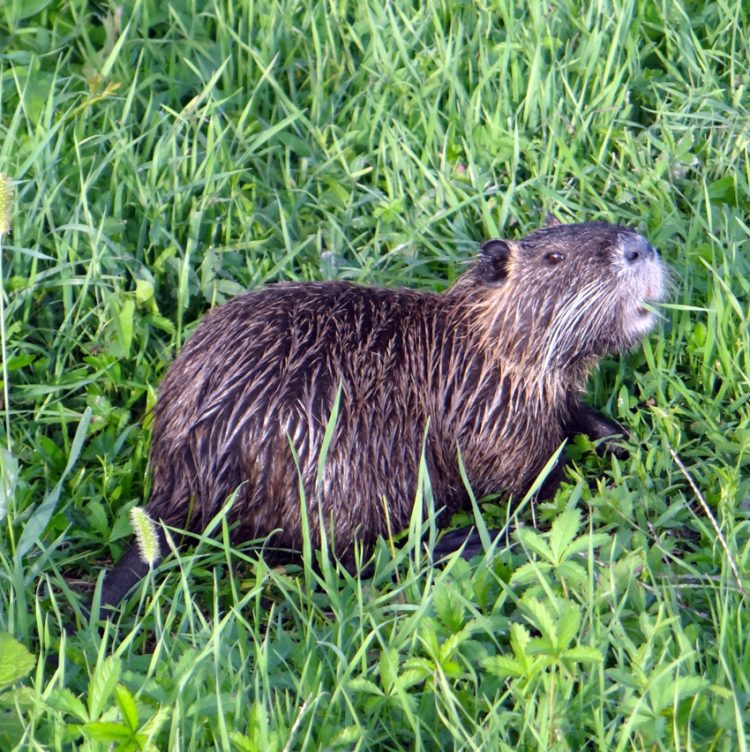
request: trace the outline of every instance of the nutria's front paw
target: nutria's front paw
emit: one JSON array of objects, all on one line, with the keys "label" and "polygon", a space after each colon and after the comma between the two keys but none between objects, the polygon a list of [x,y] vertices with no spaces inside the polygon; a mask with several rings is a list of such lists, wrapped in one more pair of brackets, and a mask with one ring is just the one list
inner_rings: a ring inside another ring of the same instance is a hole
[{"label": "nutria's front paw", "polygon": [[629,431],[620,423],[585,405],[580,405],[571,416],[565,427],[566,433],[570,436],[585,434],[593,441],[599,442],[597,449],[600,454],[610,453],[619,459],[626,459],[630,454],[621,442],[630,438]]},{"label": "nutria's front paw", "polygon": [[620,460],[626,460],[629,456],[629,450],[621,443],[622,439],[630,437],[625,432],[624,434],[610,438],[605,438],[598,444],[597,449],[600,455],[611,454]]}]

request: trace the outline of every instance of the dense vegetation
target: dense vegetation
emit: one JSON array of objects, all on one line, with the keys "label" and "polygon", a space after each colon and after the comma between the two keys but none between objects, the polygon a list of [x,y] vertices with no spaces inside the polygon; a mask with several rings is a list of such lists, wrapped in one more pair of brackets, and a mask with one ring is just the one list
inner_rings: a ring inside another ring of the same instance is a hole
[{"label": "dense vegetation", "polygon": [[[10,399],[0,429],[0,749],[28,749],[745,750],[750,719],[750,279],[750,8],[746,2],[494,2],[345,0],[125,0],[6,0],[0,7],[0,169],[16,183],[12,234],[2,235],[3,371]],[[589,398],[633,430],[629,459],[600,458],[585,439],[567,448],[573,463],[568,484],[547,504],[487,502],[489,524],[509,531],[482,560],[432,568],[418,540],[420,523],[430,528],[430,500],[404,540],[377,550],[375,577],[357,579],[332,567],[271,570],[250,549],[232,549],[220,518],[211,537],[170,561],[102,632],[81,613],[101,573],[130,543],[129,509],[147,498],[148,415],[160,377],[203,312],[241,290],[277,280],[340,278],[441,290],[459,274],[483,237],[526,234],[551,210],[564,220],[606,219],[638,227],[662,252],[674,274],[661,330],[630,356],[606,361],[592,379]]]}]

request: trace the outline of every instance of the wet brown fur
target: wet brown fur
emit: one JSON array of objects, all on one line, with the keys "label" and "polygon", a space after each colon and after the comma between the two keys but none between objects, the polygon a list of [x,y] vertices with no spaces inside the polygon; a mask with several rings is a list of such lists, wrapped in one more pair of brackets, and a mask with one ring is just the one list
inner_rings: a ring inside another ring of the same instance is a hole
[{"label": "wet brown fur", "polygon": [[[475,266],[444,293],[363,287],[343,282],[275,285],[239,296],[207,314],[164,378],[155,409],[151,463],[153,482],[148,511],[152,518],[200,532],[236,491],[229,515],[235,541],[271,537],[273,547],[301,549],[300,477],[310,513],[312,542],[319,541],[318,503],[325,522],[335,528],[335,553],[346,561],[356,538],[368,547],[379,536],[406,528],[412,511],[423,444],[436,503],[451,512],[466,506],[468,497],[459,473],[457,447],[476,497],[497,492],[517,498],[527,490],[575,420],[588,373],[600,356],[632,347],[649,328],[640,305],[663,296],[662,266],[650,246],[632,231],[604,223],[547,226],[520,241],[489,241]],[[340,384],[340,410],[322,478],[316,476],[323,433]],[[625,254],[643,247],[641,260],[627,260]]]}]

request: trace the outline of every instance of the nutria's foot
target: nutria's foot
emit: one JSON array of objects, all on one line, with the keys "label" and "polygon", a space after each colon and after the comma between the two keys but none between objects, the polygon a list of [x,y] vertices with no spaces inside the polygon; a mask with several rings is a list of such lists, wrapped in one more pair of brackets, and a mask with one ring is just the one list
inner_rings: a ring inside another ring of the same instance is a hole
[{"label": "nutria's foot", "polygon": [[620,440],[629,438],[629,433],[624,426],[594,409],[581,404],[572,415],[565,427],[566,434],[570,437],[580,434],[585,434],[593,441],[599,441],[598,450],[600,454],[610,453],[619,459],[626,459],[629,454],[626,448],[621,445]]},{"label": "nutria's foot", "polygon": [[[461,549],[461,558],[468,560],[486,553],[476,526],[470,526],[457,529],[443,533],[432,550],[433,560],[437,561]],[[500,531],[495,529],[489,529],[488,534],[493,541],[498,535]]]}]

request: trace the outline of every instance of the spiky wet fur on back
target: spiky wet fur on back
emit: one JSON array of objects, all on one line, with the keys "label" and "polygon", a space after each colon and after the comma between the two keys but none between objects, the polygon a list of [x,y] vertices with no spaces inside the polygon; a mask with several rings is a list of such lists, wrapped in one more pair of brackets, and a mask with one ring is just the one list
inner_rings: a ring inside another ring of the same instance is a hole
[{"label": "spiky wet fur on back", "polygon": [[[622,239],[633,231],[602,223],[548,227],[519,242],[505,241],[443,294],[397,289],[366,288],[342,282],[276,285],[240,296],[208,314],[165,377],[154,413],[151,516],[199,531],[238,488],[230,514],[236,540],[261,538],[276,530],[275,547],[301,548],[300,474],[311,516],[313,541],[317,542],[317,502],[335,531],[335,551],[346,559],[356,537],[367,545],[388,530],[383,504],[387,504],[390,530],[406,528],[412,510],[424,437],[428,426],[425,454],[437,504],[453,512],[468,500],[457,466],[458,446],[474,493],[522,494],[563,439],[567,417],[576,407],[588,373],[598,356],[632,346],[648,327],[631,320],[642,302],[661,296],[661,266],[636,270],[622,260]],[[342,391],[339,416],[322,479],[317,479],[317,465],[325,427],[340,383]],[[296,450],[299,474],[289,444]]]}]

